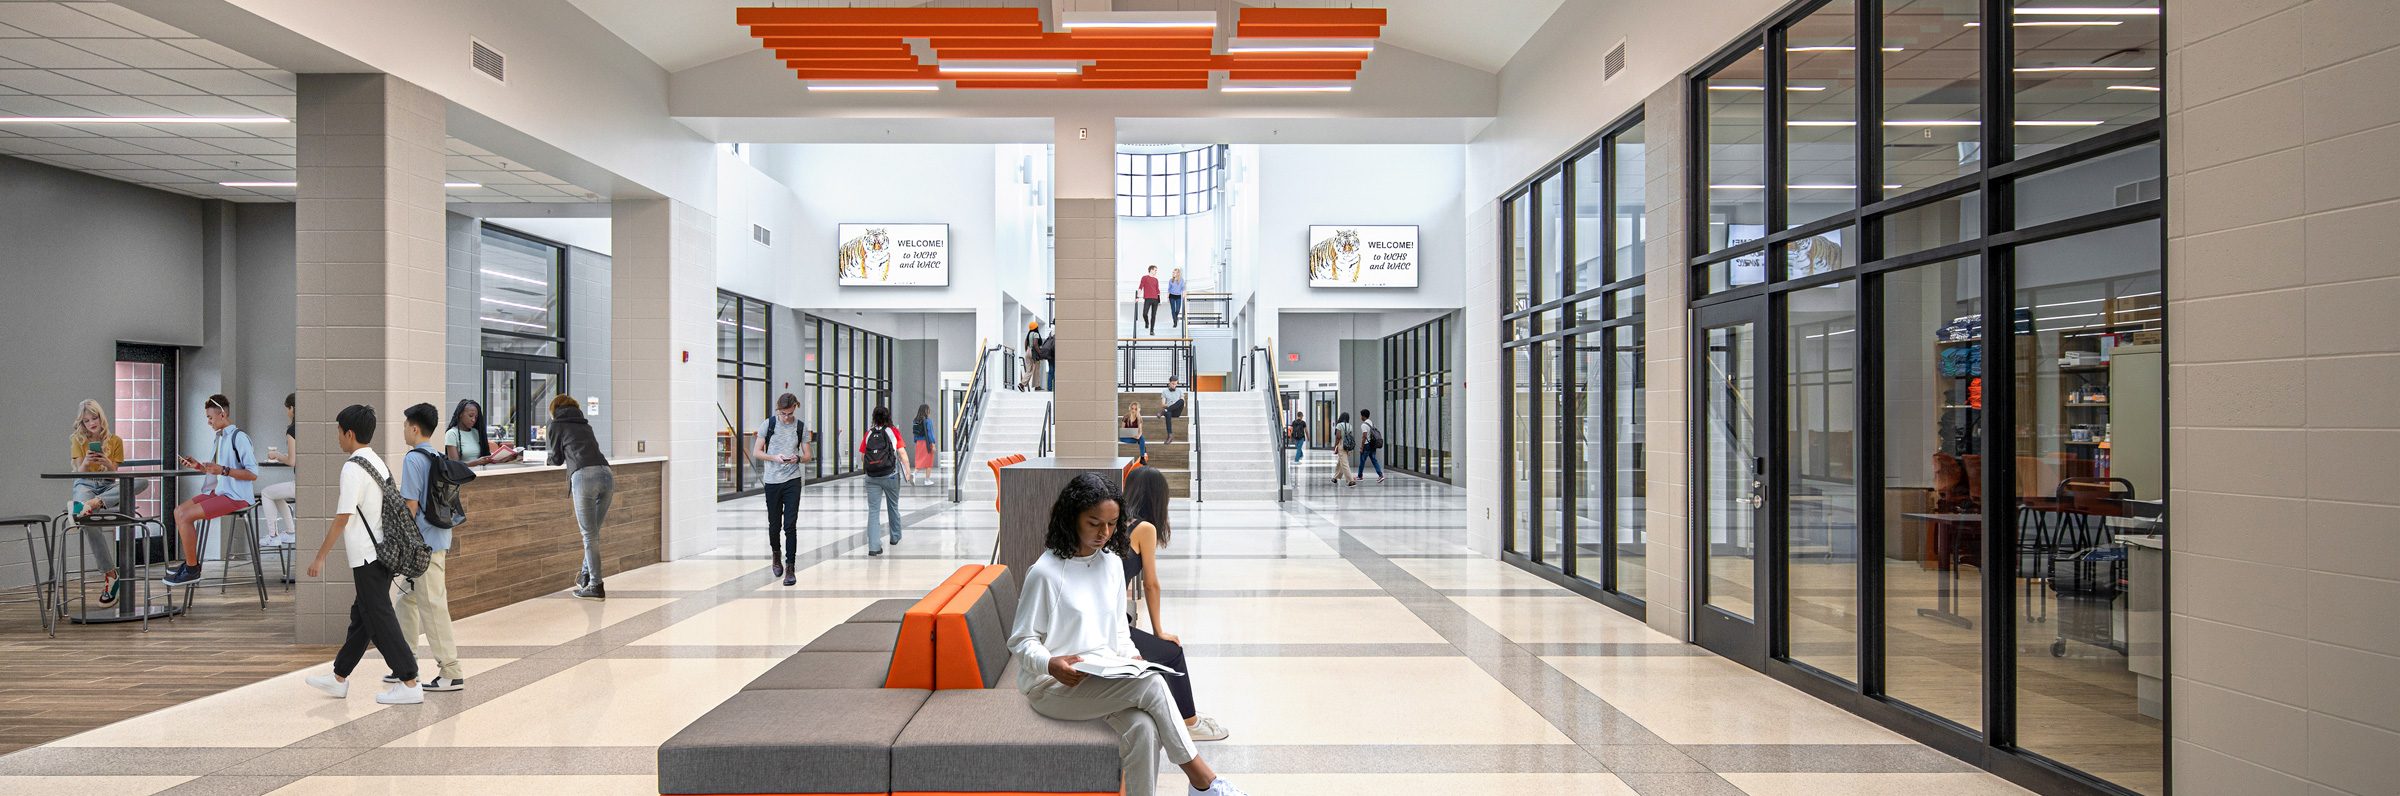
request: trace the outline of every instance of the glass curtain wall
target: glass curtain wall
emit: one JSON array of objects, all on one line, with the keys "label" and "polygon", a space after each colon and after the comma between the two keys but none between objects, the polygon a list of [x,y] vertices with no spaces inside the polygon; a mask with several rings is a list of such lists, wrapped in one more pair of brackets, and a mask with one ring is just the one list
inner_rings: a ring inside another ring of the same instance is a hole
[{"label": "glass curtain wall", "polygon": [[567,338],[565,324],[567,300],[566,249],[563,245],[484,224],[478,271],[478,306],[484,369],[483,407],[490,441],[526,448],[541,448],[548,421],[547,405],[552,396],[566,394]]},{"label": "glass curtain wall", "polygon": [[[811,483],[857,475],[864,471],[856,448],[871,424],[873,408],[891,404],[893,338],[809,315],[802,320],[806,389],[804,400],[814,438],[816,458],[809,477]],[[905,419],[896,414],[895,423],[905,423]]]},{"label": "glass curtain wall", "polygon": [[772,410],[770,351],[771,313],[767,302],[720,290],[717,303],[717,391],[716,474],[719,499],[727,499],[757,493],[763,489],[759,469],[749,456],[750,436]]},{"label": "glass curtain wall", "polygon": [[1384,404],[1389,415],[1374,418],[1386,437],[1385,467],[1446,483],[1452,482],[1452,461],[1449,441],[1450,371],[1455,366],[1450,349],[1452,316],[1444,316],[1383,339]]},{"label": "glass curtain wall", "polygon": [[1507,479],[1514,485],[1507,504],[1506,558],[1636,616],[1644,614],[1646,543],[1644,518],[1643,281],[1647,240],[1643,124],[1638,116],[1618,122],[1531,178],[1504,200],[1504,245],[1511,281],[1505,293],[1503,359],[1511,385],[1503,410],[1511,419]]},{"label": "glass curtain wall", "polygon": [[1765,317],[1759,422],[1769,483],[1755,609],[1770,641],[1762,664],[1803,689],[1913,735],[1948,734],[1961,756],[2041,792],[2161,794],[2167,791],[2163,652],[2166,526],[2161,10],[2155,0],[2103,0],[2064,7],[1955,0],[1828,0],[1781,14],[1691,73],[1692,110],[1690,239],[1696,309],[1754,307]]}]

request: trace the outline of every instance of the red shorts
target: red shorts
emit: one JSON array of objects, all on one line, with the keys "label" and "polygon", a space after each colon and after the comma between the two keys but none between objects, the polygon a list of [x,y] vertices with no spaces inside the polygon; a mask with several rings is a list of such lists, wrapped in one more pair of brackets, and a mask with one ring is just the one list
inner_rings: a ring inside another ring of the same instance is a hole
[{"label": "red shorts", "polygon": [[201,519],[213,519],[222,517],[251,507],[250,503],[214,493],[207,493],[196,497],[192,502],[202,511]]}]

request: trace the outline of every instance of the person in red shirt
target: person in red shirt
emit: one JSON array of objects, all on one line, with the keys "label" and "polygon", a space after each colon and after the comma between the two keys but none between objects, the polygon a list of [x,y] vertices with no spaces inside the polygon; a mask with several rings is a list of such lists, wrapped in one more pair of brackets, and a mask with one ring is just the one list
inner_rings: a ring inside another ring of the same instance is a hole
[{"label": "person in red shirt", "polygon": [[1156,265],[1151,265],[1139,283],[1139,292],[1142,303],[1140,319],[1147,328],[1150,335],[1155,336],[1155,323],[1161,296],[1161,288]]}]

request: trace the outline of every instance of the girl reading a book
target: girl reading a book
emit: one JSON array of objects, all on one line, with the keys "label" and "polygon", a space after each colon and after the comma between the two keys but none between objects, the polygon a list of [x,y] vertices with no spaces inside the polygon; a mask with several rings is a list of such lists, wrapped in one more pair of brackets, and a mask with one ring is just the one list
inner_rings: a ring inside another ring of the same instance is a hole
[{"label": "girl reading a book", "polygon": [[1140,663],[1140,652],[1131,638],[1122,557],[1130,553],[1122,495],[1103,476],[1087,473],[1072,479],[1053,505],[1043,554],[1025,572],[1019,610],[1009,645],[1019,664],[1018,686],[1035,712],[1061,721],[1105,720],[1119,735],[1126,796],[1153,796],[1158,775],[1156,764],[1159,749],[1186,774],[1191,796],[1243,796],[1243,792],[1221,779],[1199,755],[1163,678],[1172,676]]}]

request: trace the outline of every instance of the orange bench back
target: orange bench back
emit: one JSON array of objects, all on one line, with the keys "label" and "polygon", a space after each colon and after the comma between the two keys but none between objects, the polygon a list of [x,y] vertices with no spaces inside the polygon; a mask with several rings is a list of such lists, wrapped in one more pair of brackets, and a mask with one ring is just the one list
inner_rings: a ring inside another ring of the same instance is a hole
[{"label": "orange bench back", "polygon": [[943,582],[907,610],[902,620],[884,688],[930,689],[934,687],[936,668],[935,634],[939,612],[955,598],[985,566],[972,564],[962,566]]},{"label": "orange bench back", "polygon": [[937,615],[934,644],[936,658],[934,688],[940,690],[992,688],[996,686],[1010,654],[1006,647],[1010,626],[1004,621],[1000,604],[1013,589],[999,586],[1006,580],[1007,566],[993,565],[986,567],[965,585]]},{"label": "orange bench back", "polygon": [[[995,485],[997,491],[1002,469],[1008,466],[1025,461],[1026,457],[1021,454],[1012,454],[1007,456],[991,459],[986,462],[993,472]],[[996,513],[1000,510],[1001,502],[996,493],[994,505]]]}]

